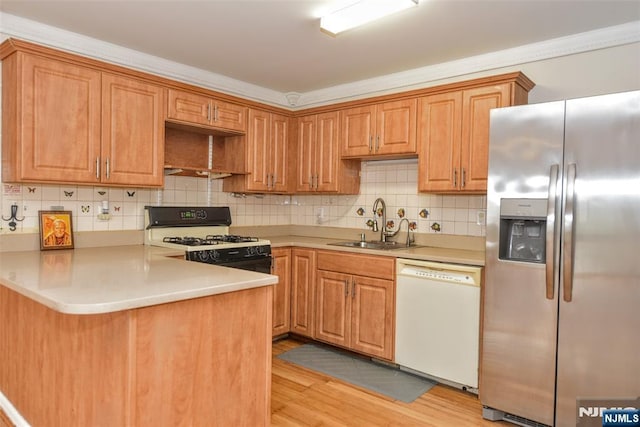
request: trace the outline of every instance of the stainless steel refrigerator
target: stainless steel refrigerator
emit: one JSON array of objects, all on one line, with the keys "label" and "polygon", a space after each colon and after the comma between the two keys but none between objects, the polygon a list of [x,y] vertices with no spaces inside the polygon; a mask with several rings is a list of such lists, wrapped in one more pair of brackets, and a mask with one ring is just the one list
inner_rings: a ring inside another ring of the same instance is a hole
[{"label": "stainless steel refrigerator", "polygon": [[611,407],[611,400],[628,404],[640,395],[640,91],[492,110],[490,121],[489,172],[487,202],[486,262],[483,313],[481,372],[479,391],[485,418],[509,420],[526,425],[537,423],[560,426],[590,425],[597,417],[592,406]]}]

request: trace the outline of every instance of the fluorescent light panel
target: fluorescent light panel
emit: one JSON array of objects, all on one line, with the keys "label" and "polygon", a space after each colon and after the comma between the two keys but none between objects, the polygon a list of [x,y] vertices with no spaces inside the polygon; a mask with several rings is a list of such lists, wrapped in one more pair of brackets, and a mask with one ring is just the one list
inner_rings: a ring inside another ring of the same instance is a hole
[{"label": "fluorescent light panel", "polygon": [[326,15],[321,18],[320,26],[322,30],[334,35],[381,18],[408,8],[417,6],[419,0],[360,0]]}]

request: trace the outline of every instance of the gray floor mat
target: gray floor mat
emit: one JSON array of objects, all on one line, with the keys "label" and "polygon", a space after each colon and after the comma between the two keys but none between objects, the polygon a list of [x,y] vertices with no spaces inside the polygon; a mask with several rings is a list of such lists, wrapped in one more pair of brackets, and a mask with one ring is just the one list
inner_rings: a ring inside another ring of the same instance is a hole
[{"label": "gray floor mat", "polygon": [[276,356],[281,359],[331,376],[353,384],[382,394],[397,400],[409,403],[433,387],[436,383],[428,379],[420,377],[355,356],[317,344],[305,344]]}]

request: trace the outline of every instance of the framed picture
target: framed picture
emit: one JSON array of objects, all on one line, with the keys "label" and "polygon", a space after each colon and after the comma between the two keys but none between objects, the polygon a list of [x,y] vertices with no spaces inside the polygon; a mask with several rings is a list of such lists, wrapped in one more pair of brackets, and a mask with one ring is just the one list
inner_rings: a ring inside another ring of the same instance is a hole
[{"label": "framed picture", "polygon": [[72,215],[71,211],[39,211],[40,246],[41,250],[61,249],[69,249],[74,247],[74,243],[72,227]]}]

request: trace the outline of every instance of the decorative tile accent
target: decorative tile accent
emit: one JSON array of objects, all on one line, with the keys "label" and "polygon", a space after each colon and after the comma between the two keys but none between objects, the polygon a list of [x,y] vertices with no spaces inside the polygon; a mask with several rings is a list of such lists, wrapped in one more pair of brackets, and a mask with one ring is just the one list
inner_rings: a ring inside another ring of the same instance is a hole
[{"label": "decorative tile accent", "polygon": [[[362,229],[371,228],[376,218],[380,227],[381,210],[371,212],[374,201],[379,197],[385,200],[388,217],[394,220],[394,225],[404,218],[409,218],[409,228],[414,232],[482,236],[486,235],[486,225],[476,225],[477,212],[486,208],[486,196],[447,196],[417,192],[417,162],[399,163],[363,162],[360,193],[356,195],[292,195],[289,203],[283,202],[283,196],[267,194],[260,198],[250,195],[238,199],[222,191],[223,181],[189,177],[167,177],[164,189],[124,188],[109,188],[97,186],[48,185],[33,184],[21,185],[4,184],[0,196],[0,209],[6,218],[9,213],[11,204],[15,202],[22,207],[20,214],[25,214],[25,222],[18,222],[16,233],[38,233],[37,211],[56,206],[65,206],[74,212],[74,225],[80,231],[114,230],[142,230],[144,222],[144,206],[176,204],[218,206],[230,206],[234,226],[267,225],[310,225]],[[103,200],[110,201],[112,218],[108,221],[99,221],[97,217]],[[317,225],[316,210],[325,207],[326,221]],[[9,232],[5,222],[0,221],[0,234]],[[73,192],[69,197],[64,191]]]}]

